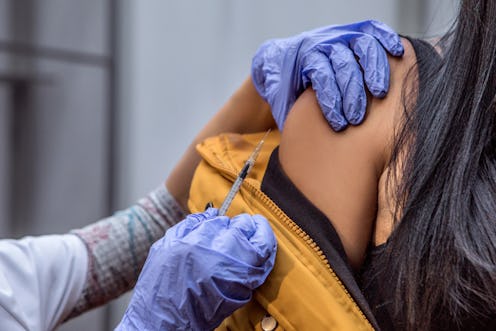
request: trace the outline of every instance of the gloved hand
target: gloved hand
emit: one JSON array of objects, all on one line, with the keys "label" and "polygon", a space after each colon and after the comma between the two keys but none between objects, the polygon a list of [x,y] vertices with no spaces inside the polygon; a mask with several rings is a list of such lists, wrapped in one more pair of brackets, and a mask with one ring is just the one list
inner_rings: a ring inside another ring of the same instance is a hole
[{"label": "gloved hand", "polygon": [[[384,97],[389,88],[389,65],[384,47],[392,56],[401,56],[404,50],[399,37],[389,26],[377,21],[365,21],[347,25],[323,27],[288,38],[268,40],[260,46],[253,59],[252,66],[252,80],[259,94],[270,104],[274,118],[281,131],[287,115],[298,96],[311,84],[316,93],[322,112],[332,128],[336,131],[343,130],[348,124],[359,125],[364,118],[366,106],[366,95],[363,83],[364,79],[368,89],[375,97]],[[355,57],[358,57],[359,65]]]},{"label": "gloved hand", "polygon": [[165,236],[153,245],[140,275],[128,308],[117,330],[210,330],[219,325],[222,320],[251,299],[252,291],[263,283],[275,264],[276,241],[273,233],[266,219],[259,215],[241,214],[230,219],[226,216],[217,216],[219,210],[211,208],[203,213],[193,214],[167,231]]}]

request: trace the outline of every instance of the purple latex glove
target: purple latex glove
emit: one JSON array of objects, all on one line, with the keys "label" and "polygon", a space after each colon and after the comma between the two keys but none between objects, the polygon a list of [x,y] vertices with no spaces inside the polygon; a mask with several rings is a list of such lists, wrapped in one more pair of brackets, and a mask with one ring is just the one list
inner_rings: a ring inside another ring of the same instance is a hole
[{"label": "purple latex glove", "polygon": [[389,77],[390,71],[386,50],[393,56],[402,56],[404,51],[400,38],[389,26],[377,21],[370,20],[346,25],[336,25],[315,29],[289,38],[268,40],[260,46],[253,59],[252,66],[252,80],[259,94],[270,104],[274,118],[281,131],[287,115],[297,98],[308,86],[312,85],[323,113],[332,128],[336,131],[344,130],[348,124],[358,125],[363,121],[366,109],[366,95],[363,81],[373,96],[384,97],[389,89]]},{"label": "purple latex glove", "polygon": [[168,230],[165,236],[153,245],[138,280],[132,299],[124,316],[116,330],[210,330],[216,327],[227,317],[250,300],[254,289],[262,284],[274,266],[276,250],[276,239],[266,219],[259,215],[242,214],[231,218],[224,216],[217,216],[219,210],[211,208],[205,212],[190,215],[184,220]]}]

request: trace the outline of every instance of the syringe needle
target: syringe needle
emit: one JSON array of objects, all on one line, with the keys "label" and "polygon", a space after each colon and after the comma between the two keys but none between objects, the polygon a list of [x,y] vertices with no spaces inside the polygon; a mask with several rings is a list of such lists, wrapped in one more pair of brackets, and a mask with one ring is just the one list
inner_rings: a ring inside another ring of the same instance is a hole
[{"label": "syringe needle", "polygon": [[223,202],[219,210],[218,216],[222,216],[225,215],[235,196],[239,190],[243,181],[247,176],[254,164],[263,145],[268,134],[270,133],[271,129],[269,129],[257,145],[253,151],[248,159],[243,166],[231,188]]}]

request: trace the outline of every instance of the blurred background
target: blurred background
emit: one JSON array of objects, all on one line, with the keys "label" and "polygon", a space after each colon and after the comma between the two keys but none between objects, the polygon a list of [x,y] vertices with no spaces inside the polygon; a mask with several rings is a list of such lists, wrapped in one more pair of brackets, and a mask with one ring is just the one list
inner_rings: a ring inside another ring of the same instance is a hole
[{"label": "blurred background", "polygon": [[[97,220],[129,205],[162,183],[193,137],[249,73],[251,58],[260,43],[269,38],[287,36],[322,25],[345,23],[372,18],[384,21],[401,33],[422,37],[433,37],[443,32],[450,26],[458,4],[458,0],[327,0],[310,0],[303,2],[295,0],[212,0],[206,1],[126,0],[0,0],[0,238],[65,232]],[[128,299],[128,295],[111,304],[84,315],[62,326],[60,330],[111,330],[121,318]]]}]

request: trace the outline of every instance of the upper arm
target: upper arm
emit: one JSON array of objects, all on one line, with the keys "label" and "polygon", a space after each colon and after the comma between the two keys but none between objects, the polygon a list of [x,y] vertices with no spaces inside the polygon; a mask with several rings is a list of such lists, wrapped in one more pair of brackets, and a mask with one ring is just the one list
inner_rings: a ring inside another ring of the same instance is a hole
[{"label": "upper arm", "polygon": [[403,112],[402,96],[404,79],[412,64],[410,44],[405,45],[406,54],[402,60],[391,59],[391,80],[390,91],[385,99],[368,98],[367,117],[361,125],[348,127],[345,131],[337,133],[331,130],[322,114],[314,92],[309,88],[301,95],[288,115],[282,135],[279,156],[283,170],[304,195],[329,218],[341,239],[350,263],[355,267],[359,267],[363,260],[375,224],[378,201],[378,181],[388,165],[394,129]]},{"label": "upper arm", "polygon": [[330,219],[342,242],[351,264],[355,267],[361,263],[370,237],[376,213],[377,199],[377,183],[385,161],[384,148],[381,142],[381,133],[374,130],[370,117],[359,127],[351,127],[341,133],[337,133],[330,129],[318,106],[314,92],[307,89],[295,104],[288,117],[282,134],[279,155],[283,170],[303,194]]}]

